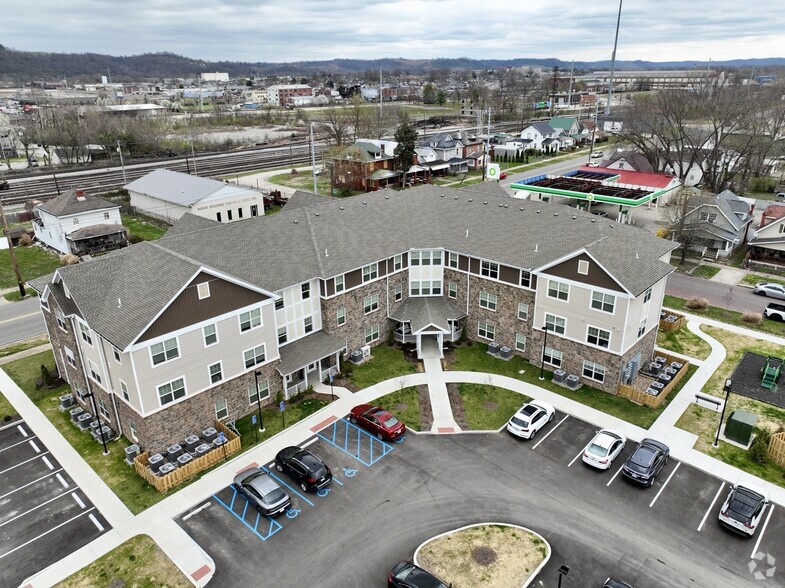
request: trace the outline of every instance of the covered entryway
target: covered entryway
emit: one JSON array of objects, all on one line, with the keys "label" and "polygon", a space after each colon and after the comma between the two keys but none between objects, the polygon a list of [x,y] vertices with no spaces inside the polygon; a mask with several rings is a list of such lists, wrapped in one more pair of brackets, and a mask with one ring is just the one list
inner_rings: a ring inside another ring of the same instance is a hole
[{"label": "covered entryway", "polygon": [[327,334],[321,330],[306,337],[297,340],[285,346],[280,349],[281,362],[276,369],[283,378],[284,397],[287,399],[298,394],[309,387],[328,378],[330,374],[335,375],[340,371],[340,354],[346,350],[346,340]]},{"label": "covered entryway", "polygon": [[411,297],[401,304],[388,316],[395,321],[394,338],[401,343],[416,343],[418,360],[423,358],[423,345],[434,345],[438,351],[438,357],[443,357],[443,346],[446,341],[453,342],[459,339],[462,330],[459,325],[459,320],[466,316],[466,312],[450,301],[442,297]]}]

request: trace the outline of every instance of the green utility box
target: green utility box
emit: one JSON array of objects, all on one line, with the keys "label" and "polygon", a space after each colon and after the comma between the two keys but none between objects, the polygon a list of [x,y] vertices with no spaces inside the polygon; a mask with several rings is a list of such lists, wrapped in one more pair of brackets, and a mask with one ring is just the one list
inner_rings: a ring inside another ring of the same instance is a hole
[{"label": "green utility box", "polygon": [[748,445],[752,436],[753,430],[757,421],[757,415],[746,411],[736,410],[730,414],[725,427],[724,436],[728,439],[743,445]]}]

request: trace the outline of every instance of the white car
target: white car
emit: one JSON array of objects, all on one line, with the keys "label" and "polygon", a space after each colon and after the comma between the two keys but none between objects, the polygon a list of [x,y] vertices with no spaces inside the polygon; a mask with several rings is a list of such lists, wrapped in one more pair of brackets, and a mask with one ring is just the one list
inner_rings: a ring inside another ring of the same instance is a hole
[{"label": "white car", "polygon": [[623,450],[626,443],[626,438],[623,434],[607,429],[601,429],[583,451],[582,461],[587,464],[599,469],[606,470],[610,468],[613,461]]},{"label": "white car", "polygon": [[507,431],[516,436],[527,439],[532,439],[539,430],[544,427],[546,423],[553,420],[555,413],[555,409],[549,404],[539,401],[533,401],[526,404],[513,415],[508,422],[507,427]]},{"label": "white car", "polygon": [[734,531],[751,537],[755,532],[769,502],[768,494],[763,489],[750,485],[738,484],[732,487],[719,513],[719,522]]},{"label": "white car", "polygon": [[586,164],[589,167],[599,167],[600,165],[600,163],[596,161],[591,161]]},{"label": "white car", "polygon": [[594,151],[590,156],[590,158],[594,159],[595,158],[600,158],[604,157],[604,152],[600,151]]}]

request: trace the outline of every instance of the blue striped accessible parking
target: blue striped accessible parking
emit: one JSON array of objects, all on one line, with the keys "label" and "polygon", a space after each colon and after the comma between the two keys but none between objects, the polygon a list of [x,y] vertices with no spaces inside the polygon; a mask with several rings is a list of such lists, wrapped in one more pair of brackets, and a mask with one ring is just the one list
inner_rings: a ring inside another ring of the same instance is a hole
[{"label": "blue striped accessible parking", "polygon": [[371,434],[351,423],[346,419],[339,419],[316,433],[318,437],[367,466],[371,466],[393,450],[393,446],[376,438]]},{"label": "blue striped accessible parking", "polygon": [[261,539],[265,541],[276,533],[283,527],[278,521],[270,517],[264,516],[243,497],[233,484],[226,489],[232,492],[230,500],[227,496],[228,503],[216,494],[212,497],[247,528],[253,533]]}]

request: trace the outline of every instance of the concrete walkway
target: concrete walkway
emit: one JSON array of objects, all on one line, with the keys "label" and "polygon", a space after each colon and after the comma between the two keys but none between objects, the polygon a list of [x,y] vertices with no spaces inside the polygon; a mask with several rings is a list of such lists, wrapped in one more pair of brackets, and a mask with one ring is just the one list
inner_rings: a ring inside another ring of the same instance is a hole
[{"label": "concrete walkway", "polygon": [[422,339],[422,356],[425,373],[427,377],[429,395],[432,409],[433,419],[431,433],[452,433],[461,431],[454,418],[441,364],[441,354],[436,340],[432,337],[427,337]]},{"label": "concrete walkway", "polygon": [[[722,324],[712,320],[688,315],[688,328],[711,345],[711,355],[701,362],[689,359],[700,367],[651,427],[647,430],[530,383],[500,375],[477,372],[443,371],[438,356],[438,350],[426,348],[425,373],[415,373],[383,381],[356,393],[341,387],[331,388],[336,400],[323,409],[221,465],[188,486],[172,494],[135,517],[19,388],[0,370],[0,389],[114,528],[91,543],[30,578],[24,585],[33,587],[53,585],[136,534],[148,533],[196,586],[204,586],[210,579],[215,569],[214,561],[174,522],[177,517],[208,502],[214,494],[227,486],[236,473],[250,466],[270,463],[281,448],[299,444],[332,422],[345,416],[356,404],[374,401],[383,396],[409,386],[428,385],[434,414],[434,426],[431,432],[460,431],[453,418],[446,390],[447,383],[464,382],[498,386],[550,403],[559,410],[598,426],[618,429],[634,442],[648,436],[656,437],[669,445],[675,458],[731,483],[747,480],[765,488],[775,503],[785,506],[785,488],[761,480],[693,449],[697,436],[674,427],[677,421],[725,358],[725,350],[718,342],[699,330],[701,323],[716,326],[732,332],[785,345],[785,338]],[[331,394],[330,385],[318,384],[313,389],[323,394]]]},{"label": "concrete walkway", "polygon": [[34,355],[47,350],[51,350],[51,345],[48,341],[38,346],[9,355],[5,357],[0,358],[0,366],[29,356]]},{"label": "concrete walkway", "polygon": [[720,271],[711,278],[711,281],[729,285],[736,285],[740,283],[743,278],[747,275],[747,271],[739,268],[729,267],[723,267]]}]

